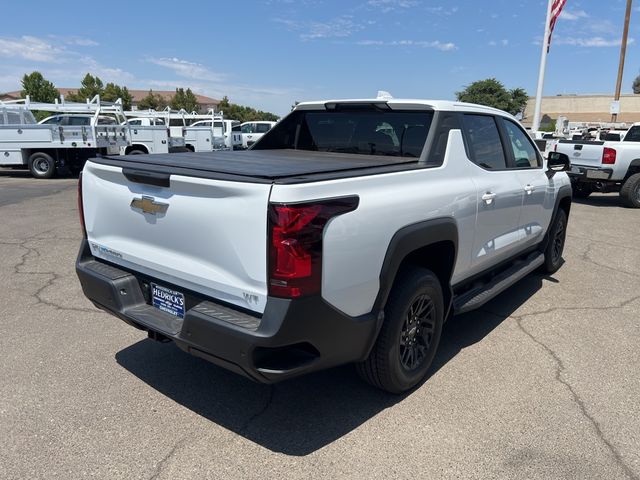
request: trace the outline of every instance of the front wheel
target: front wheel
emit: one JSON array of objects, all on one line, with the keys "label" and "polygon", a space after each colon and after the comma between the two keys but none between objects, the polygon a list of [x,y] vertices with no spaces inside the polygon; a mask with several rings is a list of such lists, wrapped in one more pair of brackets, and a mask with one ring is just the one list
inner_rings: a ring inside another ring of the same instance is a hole
[{"label": "front wheel", "polygon": [[563,209],[559,209],[554,222],[550,229],[550,233],[549,240],[544,252],[544,263],[541,267],[541,270],[546,273],[551,274],[555,273],[561,266],[563,262],[562,256],[566,237],[567,221],[568,219],[566,213]]},{"label": "front wheel", "polygon": [[41,179],[50,179],[55,175],[56,167],[54,159],[46,153],[42,152],[35,152],[28,158],[28,167],[33,177]]},{"label": "front wheel", "polygon": [[630,176],[624,183],[620,191],[620,195],[625,206],[631,208],[640,208],[640,173],[637,173]]},{"label": "front wheel", "polygon": [[385,319],[375,344],[367,359],[357,365],[358,372],[364,380],[376,387],[389,392],[399,394],[412,388],[424,379],[433,361],[440,339],[444,318],[444,302],[441,284],[436,276],[429,270],[413,267],[400,274],[390,294],[385,311]]}]

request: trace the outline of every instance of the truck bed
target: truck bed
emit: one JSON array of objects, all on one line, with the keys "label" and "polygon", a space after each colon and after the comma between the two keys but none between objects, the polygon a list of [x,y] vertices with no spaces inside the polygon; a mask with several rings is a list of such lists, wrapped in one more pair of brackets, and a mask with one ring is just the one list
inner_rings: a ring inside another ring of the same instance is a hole
[{"label": "truck bed", "polygon": [[420,165],[417,158],[319,152],[303,150],[250,150],[248,151],[222,151],[194,153],[190,152],[166,154],[142,155],[105,156],[90,160],[95,163],[139,170],[214,179],[260,183],[295,183],[389,172],[416,168]]}]

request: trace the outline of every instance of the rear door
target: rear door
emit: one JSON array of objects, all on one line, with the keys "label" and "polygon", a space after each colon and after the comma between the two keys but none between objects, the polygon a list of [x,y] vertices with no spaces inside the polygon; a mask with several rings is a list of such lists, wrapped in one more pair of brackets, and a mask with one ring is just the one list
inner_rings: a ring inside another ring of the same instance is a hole
[{"label": "rear door", "polygon": [[513,171],[507,168],[507,161],[496,118],[490,115],[476,114],[464,114],[464,134],[469,156],[471,161],[470,172],[477,189],[477,213],[475,234],[472,251],[471,266],[472,274],[486,270],[507,259],[517,251],[519,238],[518,228],[524,193],[521,183]]},{"label": "rear door", "polygon": [[91,251],[94,256],[154,278],[162,285],[167,284],[177,290],[189,290],[260,313],[264,311],[267,295],[266,275],[267,213],[270,185],[197,178],[171,174],[169,187],[160,187],[132,181],[123,174],[123,168],[99,164],[88,161],[83,172],[83,195],[85,222]]}]

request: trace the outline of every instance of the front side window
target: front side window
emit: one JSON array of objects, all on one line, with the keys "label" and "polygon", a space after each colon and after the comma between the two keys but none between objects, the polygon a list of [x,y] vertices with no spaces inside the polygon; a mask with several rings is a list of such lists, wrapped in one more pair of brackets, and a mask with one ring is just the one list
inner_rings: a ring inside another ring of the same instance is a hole
[{"label": "front side window", "polygon": [[69,116],[71,117],[67,117],[67,125],[74,126],[85,126],[90,125],[91,121],[91,118],[87,117],[75,116]]},{"label": "front side window", "polygon": [[485,115],[464,114],[464,125],[466,137],[472,161],[477,165],[488,170],[502,170],[506,168],[506,161],[497,125],[494,117]]},{"label": "front side window", "polygon": [[141,124],[141,120],[130,120],[128,123],[133,126],[140,126]]},{"label": "front side window", "polygon": [[42,122],[42,124],[46,124],[48,125],[55,124],[59,124],[61,120],[61,117],[59,116],[54,116]]},{"label": "front side window", "polygon": [[254,128],[255,124],[249,123],[250,124],[245,124],[241,126],[241,129],[242,133],[249,134],[255,133],[254,132]]},{"label": "front side window", "polygon": [[534,146],[529,140],[527,135],[514,123],[511,121],[506,119],[502,119],[503,124],[509,140],[509,144],[513,152],[514,157],[514,168],[536,168],[541,166],[541,162]]},{"label": "front side window", "polygon": [[21,123],[20,118],[20,113],[17,111],[13,111],[7,110],[7,124],[12,125],[18,125]]}]

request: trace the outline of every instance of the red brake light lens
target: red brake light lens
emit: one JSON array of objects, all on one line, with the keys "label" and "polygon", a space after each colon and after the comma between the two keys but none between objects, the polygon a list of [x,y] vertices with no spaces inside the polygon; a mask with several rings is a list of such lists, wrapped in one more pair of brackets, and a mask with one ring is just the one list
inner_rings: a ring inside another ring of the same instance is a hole
[{"label": "red brake light lens", "polygon": [[77,202],[80,221],[82,232],[85,239],[87,238],[87,234],[86,229],[84,218],[83,202],[82,193],[82,172],[80,172],[78,181],[77,196]]},{"label": "red brake light lens", "polygon": [[602,164],[615,164],[616,160],[616,156],[617,154],[616,150],[611,148],[605,147],[603,151]]},{"label": "red brake light lens", "polygon": [[324,229],[329,220],[339,215],[355,210],[359,202],[359,197],[354,196],[300,204],[271,204],[269,208],[269,295],[284,298],[296,298],[321,292],[322,244]]}]

